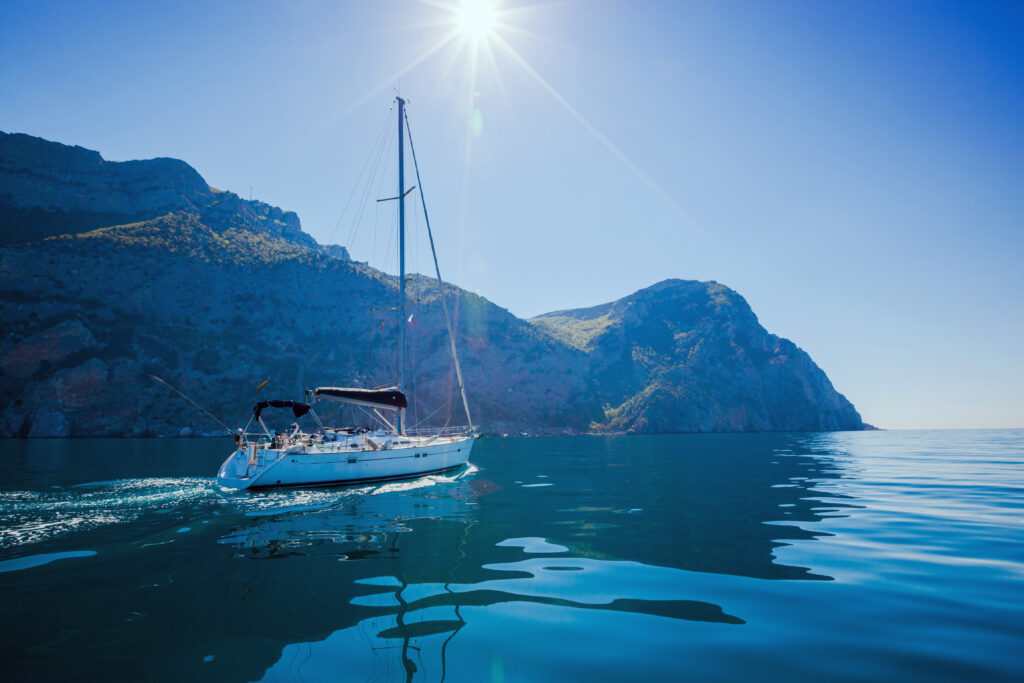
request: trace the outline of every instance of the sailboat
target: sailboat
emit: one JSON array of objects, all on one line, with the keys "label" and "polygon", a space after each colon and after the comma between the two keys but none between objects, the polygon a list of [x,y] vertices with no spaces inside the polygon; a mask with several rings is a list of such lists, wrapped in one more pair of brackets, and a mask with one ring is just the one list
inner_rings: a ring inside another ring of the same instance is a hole
[{"label": "sailboat", "polygon": [[[453,470],[467,463],[475,440],[479,435],[471,419],[435,249],[411,136],[409,142],[425,217],[456,376],[467,420],[467,426],[424,429],[408,429],[406,423],[408,400],[405,390],[404,364],[405,336],[405,198],[413,188],[405,190],[404,165],[404,137],[408,122],[403,98],[396,97],[398,112],[398,196],[381,201],[398,200],[399,283],[396,322],[397,331],[398,381],[396,385],[381,388],[337,387],[322,386],[306,390],[306,401],[269,400],[256,403],[245,427],[237,431],[235,449],[220,468],[217,479],[220,486],[231,489],[339,485],[416,477]],[[314,409],[318,401],[328,401],[362,407],[376,419],[374,428],[326,427]],[[296,420],[308,414],[316,423],[316,429],[304,432],[295,422],[288,431],[271,433],[263,419],[263,412],[269,409],[290,410]]]}]

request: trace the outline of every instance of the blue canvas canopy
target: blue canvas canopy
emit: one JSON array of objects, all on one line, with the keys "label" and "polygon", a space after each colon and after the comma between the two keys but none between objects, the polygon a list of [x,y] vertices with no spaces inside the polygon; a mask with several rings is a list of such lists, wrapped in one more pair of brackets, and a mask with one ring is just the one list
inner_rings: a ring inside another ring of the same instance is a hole
[{"label": "blue canvas canopy", "polygon": [[259,420],[262,411],[267,408],[291,408],[295,418],[300,418],[309,412],[311,408],[309,404],[288,400],[269,400],[259,402],[254,406],[253,411],[254,419]]}]

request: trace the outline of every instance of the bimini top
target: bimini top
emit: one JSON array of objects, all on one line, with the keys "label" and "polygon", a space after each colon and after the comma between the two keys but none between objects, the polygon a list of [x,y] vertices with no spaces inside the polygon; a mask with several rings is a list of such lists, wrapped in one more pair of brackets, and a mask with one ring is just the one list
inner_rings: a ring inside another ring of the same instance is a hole
[{"label": "bimini top", "polygon": [[309,412],[311,408],[309,404],[288,400],[268,400],[259,402],[254,406],[253,411],[254,419],[259,420],[262,411],[268,407],[277,408],[291,408],[296,419],[300,418]]},{"label": "bimini top", "polygon": [[319,387],[309,392],[318,397],[359,404],[365,404],[394,410],[407,408],[408,405],[406,395],[396,388],[375,390],[371,389],[328,387]]}]

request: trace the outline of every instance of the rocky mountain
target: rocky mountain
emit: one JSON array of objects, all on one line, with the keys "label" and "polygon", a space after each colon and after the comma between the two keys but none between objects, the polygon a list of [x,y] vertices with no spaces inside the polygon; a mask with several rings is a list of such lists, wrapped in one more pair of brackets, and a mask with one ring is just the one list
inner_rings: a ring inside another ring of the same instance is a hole
[{"label": "rocky mountain", "polygon": [[[270,397],[301,398],[303,389],[318,385],[378,386],[393,381],[395,361],[394,309],[397,279],[349,259],[344,247],[322,247],[303,231],[296,214],[211,188],[187,163],[171,159],[111,163],[92,151],[21,135],[0,133],[0,385],[0,436],[135,436],[217,432],[215,424],[151,377],[166,379],[234,426],[247,418],[253,402]],[[669,280],[603,307],[554,313],[525,322],[483,298],[449,285],[449,304],[457,313],[457,338],[474,419],[487,431],[501,432],[805,430],[864,428],[858,415],[805,353],[790,342],[766,333],[741,296],[718,284]],[[462,423],[436,282],[412,275],[406,360],[412,421],[428,424]],[[257,394],[256,386],[269,377],[267,388]]]},{"label": "rocky mountain", "polygon": [[568,345],[587,354],[588,376],[604,409],[604,419],[594,426],[606,430],[644,432],[770,431],[863,429],[863,422],[851,403],[835,390],[824,372],[796,344],[766,332],[743,297],[717,282],[666,280],[617,301],[596,307],[550,313],[531,320]]},{"label": "rocky mountain", "polygon": [[0,244],[21,243],[52,236],[141,221],[176,212],[195,213],[208,225],[246,230],[278,237],[302,246],[317,249],[316,241],[301,230],[298,215],[261,202],[245,200],[235,194],[210,187],[192,167],[180,160],[168,158],[120,162],[105,161],[98,152],[75,146],[68,146],[27,135],[0,133]]}]

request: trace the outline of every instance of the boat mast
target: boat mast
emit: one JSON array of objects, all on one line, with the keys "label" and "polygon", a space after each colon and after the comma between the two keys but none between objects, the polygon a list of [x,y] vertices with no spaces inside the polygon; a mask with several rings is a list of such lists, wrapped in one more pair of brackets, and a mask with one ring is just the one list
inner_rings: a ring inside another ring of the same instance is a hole
[{"label": "boat mast", "polygon": [[[398,105],[398,186],[399,220],[399,299],[397,312],[398,340],[398,359],[399,391],[405,393],[404,381],[405,318],[405,233],[404,143],[403,139],[404,109],[405,101],[400,97],[396,97]],[[405,409],[400,409],[398,413],[398,432],[404,435],[406,431]]]}]

